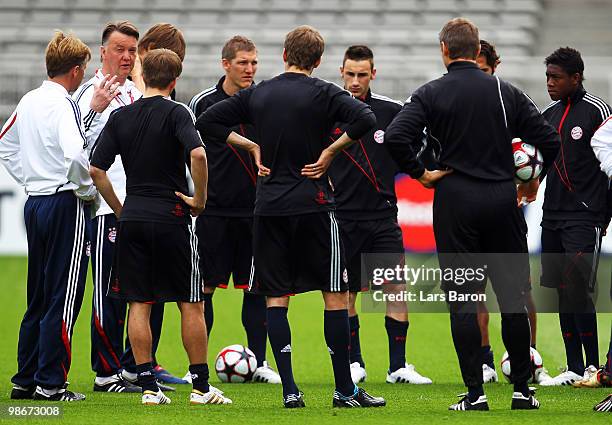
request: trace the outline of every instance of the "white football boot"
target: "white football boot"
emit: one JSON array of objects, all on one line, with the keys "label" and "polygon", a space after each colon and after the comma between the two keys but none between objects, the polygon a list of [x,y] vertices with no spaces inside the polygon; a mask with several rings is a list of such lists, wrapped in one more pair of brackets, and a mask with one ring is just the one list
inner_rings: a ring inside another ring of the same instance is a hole
[{"label": "white football boot", "polygon": [[[211,391],[218,393],[219,395],[223,395],[224,393],[223,391],[217,388],[210,384],[209,385],[210,392]],[[189,370],[183,378],[183,380],[187,381],[188,383],[192,384],[192,380],[191,373],[190,374]]]},{"label": "white football boot", "polygon": [[386,382],[389,383],[397,383],[420,384],[432,384],[432,380],[419,374],[415,369],[414,365],[406,363],[404,367],[397,370],[392,373],[387,373]]},{"label": "white football boot", "polygon": [[[213,391],[220,395],[223,395],[223,391],[216,387],[214,387],[210,384],[207,385],[210,387],[210,391]],[[183,379],[191,384],[193,383],[191,379],[191,372],[187,372],[183,378]]]},{"label": "white football boot", "polygon": [[584,377],[566,369],[557,376],[546,380],[542,380],[539,384],[542,386],[554,386],[571,385],[575,382],[582,380]]},{"label": "white football boot", "polygon": [[190,404],[195,405],[218,404],[232,404],[232,400],[217,392],[212,390],[212,386],[208,392],[204,393],[195,389],[193,389],[190,395]]},{"label": "white football boot", "polygon": [[157,393],[149,390],[145,390],[142,394],[142,405],[155,405],[170,404],[172,399],[168,398],[160,389]]},{"label": "white football boot", "polygon": [[262,366],[258,367],[255,371],[252,378],[252,382],[259,382],[273,384],[281,384],[281,379],[279,374],[273,369],[268,365],[267,361],[264,361]]},{"label": "white football boot", "polygon": [[535,374],[533,381],[536,384],[540,384],[545,381],[552,379],[552,378],[549,374],[547,369],[545,367],[541,367],[541,368],[536,369]]},{"label": "white football boot", "polygon": [[357,384],[365,381],[367,376],[367,374],[365,368],[361,366],[359,362],[354,362],[350,364],[350,371],[352,380],[354,384]]},{"label": "white football boot", "polygon": [[491,368],[489,365],[485,364],[482,365],[483,375],[483,383],[489,383],[498,382],[498,375],[495,369]]}]

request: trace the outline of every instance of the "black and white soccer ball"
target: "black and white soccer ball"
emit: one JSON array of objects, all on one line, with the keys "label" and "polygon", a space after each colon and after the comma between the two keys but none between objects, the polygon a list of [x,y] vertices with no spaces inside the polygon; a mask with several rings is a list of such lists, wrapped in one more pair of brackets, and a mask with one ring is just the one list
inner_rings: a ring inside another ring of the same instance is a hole
[{"label": "black and white soccer ball", "polygon": [[224,348],[220,351],[216,358],[215,364],[215,368],[217,375],[221,382],[228,383],[241,383],[250,381],[257,367],[257,361],[255,355],[250,349],[239,344],[235,344]]},{"label": "black and white soccer ball", "polygon": [[[539,382],[538,376],[543,370],[543,361],[541,356],[539,352],[531,346],[530,350],[531,350],[530,374],[531,376],[529,382],[531,383],[535,383]],[[509,356],[507,351],[502,355],[501,366],[502,373],[507,382],[511,383],[511,369]]]},{"label": "black and white soccer ball", "polygon": [[525,143],[519,138],[514,138],[512,141],[512,147],[514,159],[515,171],[514,179],[516,184],[528,182],[539,177],[542,171],[543,165],[543,158],[539,150],[535,147],[529,144]]}]

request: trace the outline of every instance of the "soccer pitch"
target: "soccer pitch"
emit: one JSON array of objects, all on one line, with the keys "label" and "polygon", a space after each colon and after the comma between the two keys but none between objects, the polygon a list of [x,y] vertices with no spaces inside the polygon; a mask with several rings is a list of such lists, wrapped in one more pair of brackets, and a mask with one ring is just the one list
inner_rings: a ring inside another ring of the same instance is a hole
[{"label": "soccer pitch", "polygon": [[[140,406],[140,394],[93,393],[92,389],[94,376],[90,368],[90,319],[92,286],[90,272],[82,310],[74,330],[71,371],[69,375],[70,389],[85,393],[87,398],[84,402],[64,403],[60,422],[77,424],[118,423],[139,424],[232,423],[282,424],[303,423],[397,423],[418,424],[459,423],[513,424],[610,423],[610,414],[594,413],[591,407],[609,393],[610,389],[541,388],[537,394],[542,404],[541,410],[513,412],[509,410],[512,387],[504,383],[485,385],[491,412],[450,412],[446,410],[457,394],[464,391],[450,335],[448,314],[415,314],[410,317],[407,350],[408,362],[416,365],[419,372],[433,379],[434,385],[419,386],[384,383],[387,364],[387,343],[383,314],[361,314],[361,343],[368,374],[364,389],[387,398],[387,407],[376,409],[332,409],[333,378],[329,357],[323,336],[323,304],[320,294],[307,294],[292,299],[289,319],[292,326],[293,365],[297,383],[305,394],[306,409],[283,410],[280,386],[261,384],[220,384],[215,374],[211,372],[211,383],[224,390],[235,403],[229,406],[189,406],[188,401],[190,386],[177,386],[177,393],[168,393],[173,403],[166,406]],[[0,331],[3,343],[0,350],[0,423],[11,423],[6,414],[7,405],[34,406],[34,402],[12,402],[9,398],[11,386],[10,379],[16,370],[16,352],[19,324],[25,310],[26,298],[26,260],[22,257],[0,257],[0,287],[5,295],[0,313]],[[217,352],[223,347],[234,343],[247,344],[240,317],[242,290],[217,290],[214,298],[215,318],[209,349],[209,362],[212,366]],[[180,377],[186,372],[188,363],[181,343],[178,308],[167,304],[161,341],[157,356],[160,364]],[[538,325],[538,348],[550,373],[556,376],[558,367],[564,364],[563,348],[556,314],[540,314]],[[504,350],[501,340],[499,315],[492,314],[490,326],[491,341],[498,365]],[[600,344],[600,362],[605,358],[610,330],[611,313],[599,316]],[[605,271],[608,277],[611,259],[607,258],[600,263],[600,272]],[[27,423],[49,423],[49,418],[38,419],[29,417]],[[268,360],[274,365],[272,353],[268,349]]]}]

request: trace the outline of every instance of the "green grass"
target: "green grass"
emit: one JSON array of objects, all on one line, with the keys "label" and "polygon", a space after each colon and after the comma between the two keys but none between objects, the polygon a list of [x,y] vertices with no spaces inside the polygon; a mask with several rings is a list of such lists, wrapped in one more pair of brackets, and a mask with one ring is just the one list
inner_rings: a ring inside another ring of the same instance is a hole
[{"label": "green grass", "polygon": [[[609,390],[581,390],[570,388],[544,388],[537,393],[544,407],[538,412],[510,412],[509,407],[511,388],[508,384],[493,384],[486,387],[491,409],[488,413],[469,413],[447,412],[447,406],[463,388],[451,339],[448,314],[415,314],[411,316],[407,353],[408,361],[415,364],[420,372],[435,380],[432,386],[390,385],[384,383],[387,361],[387,346],[383,315],[377,314],[361,314],[362,349],[368,370],[368,381],[364,386],[369,392],[386,397],[389,406],[381,409],[363,410],[337,410],[330,407],[333,382],[330,362],[323,336],[323,303],[319,294],[304,294],[291,300],[290,318],[293,334],[293,361],[296,381],[305,394],[307,408],[289,412],[282,408],[280,386],[257,384],[219,384],[213,375],[211,382],[224,390],[235,402],[230,406],[191,407],[187,402],[189,387],[181,385],[176,393],[170,393],[172,405],[149,408],[141,407],[138,394],[101,394],[92,392],[94,374],[90,370],[90,339],[91,283],[89,279],[83,307],[75,327],[73,342],[73,362],[69,377],[71,389],[86,393],[87,401],[63,405],[64,413],[60,422],[79,424],[112,423],[146,424],[227,423],[289,424],[296,423],[328,423],[335,422],[433,424],[449,421],[460,423],[538,424],[542,423],[555,424],[587,421],[591,423],[610,423],[610,415],[591,412],[592,406],[608,394]],[[3,307],[0,312],[0,333],[2,340],[0,351],[0,406],[9,403],[10,379],[16,369],[16,349],[19,323],[25,310],[26,290],[26,262],[24,258],[0,257],[0,285],[3,295]],[[222,347],[235,343],[247,343],[240,320],[241,290],[218,290],[215,296],[215,323],[210,344],[209,363]],[[181,344],[178,311],[173,305],[167,305],[158,360],[171,372],[183,376],[187,367],[187,359]],[[556,315],[543,313],[539,318],[539,349],[549,370],[554,374],[565,360]],[[492,315],[490,332],[497,362],[504,351],[499,332],[499,315]],[[607,348],[611,314],[600,315],[600,348],[602,359]],[[28,420],[28,423],[48,423],[48,419]],[[600,268],[609,271],[610,263],[605,263]],[[268,360],[274,359],[269,351]]]}]

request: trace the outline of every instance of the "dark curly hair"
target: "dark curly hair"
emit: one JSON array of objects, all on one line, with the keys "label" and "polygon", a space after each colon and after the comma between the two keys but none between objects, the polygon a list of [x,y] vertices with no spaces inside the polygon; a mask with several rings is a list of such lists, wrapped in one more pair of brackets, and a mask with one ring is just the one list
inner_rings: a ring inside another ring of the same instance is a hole
[{"label": "dark curly hair", "polygon": [[570,76],[577,73],[580,75],[581,82],[584,81],[584,63],[579,51],[570,47],[563,47],[554,51],[552,54],[545,58],[544,62],[546,66],[551,65],[556,65],[563,69]]},{"label": "dark curly hair", "polygon": [[501,57],[497,53],[494,45],[485,40],[480,40],[480,44],[481,48],[479,55],[484,57],[487,63],[491,69],[495,69],[499,63]]}]

